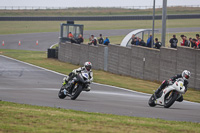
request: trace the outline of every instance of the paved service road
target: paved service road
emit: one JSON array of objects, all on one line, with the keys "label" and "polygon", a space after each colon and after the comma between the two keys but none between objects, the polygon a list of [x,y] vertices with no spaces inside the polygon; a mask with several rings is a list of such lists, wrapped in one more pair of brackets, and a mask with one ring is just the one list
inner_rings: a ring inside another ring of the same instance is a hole
[{"label": "paved service road", "polygon": [[[0,38],[1,44],[3,40],[4,42],[4,46],[0,45],[0,49],[20,49],[24,50],[41,51],[47,51],[47,47],[48,48],[52,45],[58,42],[59,33],[57,32],[49,32],[47,33],[35,33],[19,34],[1,35],[0,34]],[[20,39],[21,43],[20,47],[18,44]],[[38,40],[38,45],[36,45],[36,41]]]},{"label": "paved service road", "polygon": [[[0,35],[0,42],[4,41],[5,43],[5,45],[4,46],[0,45],[0,49],[21,49],[25,50],[42,51],[47,51],[47,48],[56,43],[59,42],[59,33],[57,32],[49,32],[47,33],[36,33],[18,34],[4,35]],[[89,38],[91,34],[93,34],[98,37],[101,32],[103,35],[104,36],[115,36],[126,35],[130,32],[134,30],[135,29],[120,29],[118,30],[96,30],[84,31],[84,38],[87,39]],[[168,28],[167,31],[168,32],[174,33],[179,32],[198,32],[200,31],[200,27],[193,27],[191,28]],[[21,41],[21,46],[18,46],[19,40]],[[36,46],[36,42],[38,39],[39,44],[37,45]],[[158,32],[161,33],[161,29],[158,29]]]},{"label": "paved service road", "polygon": [[185,121],[200,122],[200,104],[198,103],[189,102],[185,101],[181,103],[176,102],[172,107],[168,109],[158,106],[153,108],[148,106],[147,102],[150,96],[148,94],[144,94],[108,86],[97,84],[91,84],[92,90],[89,92],[83,92],[77,99],[73,101],[68,98],[63,99],[59,99],[57,95],[62,82],[63,75],[54,73],[46,70],[25,64],[20,62],[0,55],[0,100],[36,105],[44,106],[57,107],[76,110],[91,112],[98,112],[102,113],[122,115],[133,116],[145,117],[158,118],[169,120]]}]

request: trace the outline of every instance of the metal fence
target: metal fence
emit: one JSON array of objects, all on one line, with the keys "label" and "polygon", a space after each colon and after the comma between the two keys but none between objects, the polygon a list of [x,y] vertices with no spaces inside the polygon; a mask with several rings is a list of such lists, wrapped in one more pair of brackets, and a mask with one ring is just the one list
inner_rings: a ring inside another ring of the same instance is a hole
[{"label": "metal fence", "polygon": [[[58,10],[78,8],[89,8],[87,9],[92,8],[114,8],[129,9],[151,9],[154,7],[152,6],[122,6],[116,7],[118,6],[114,7],[53,7],[37,6],[0,6],[0,10]],[[173,7],[200,7],[200,5],[183,5],[179,6],[168,6],[168,8]],[[162,5],[158,5],[154,8],[162,8]]]}]

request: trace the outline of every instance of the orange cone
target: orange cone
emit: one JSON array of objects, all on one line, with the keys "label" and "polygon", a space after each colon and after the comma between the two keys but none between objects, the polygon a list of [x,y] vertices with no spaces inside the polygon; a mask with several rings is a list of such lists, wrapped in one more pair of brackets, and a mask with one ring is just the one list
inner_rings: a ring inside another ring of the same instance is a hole
[{"label": "orange cone", "polygon": [[4,43],[4,39],[2,42],[2,46],[6,45]]},{"label": "orange cone", "polygon": [[18,44],[20,47],[21,43],[21,42],[20,39]]},{"label": "orange cone", "polygon": [[38,39],[36,42],[36,45],[38,45]]}]

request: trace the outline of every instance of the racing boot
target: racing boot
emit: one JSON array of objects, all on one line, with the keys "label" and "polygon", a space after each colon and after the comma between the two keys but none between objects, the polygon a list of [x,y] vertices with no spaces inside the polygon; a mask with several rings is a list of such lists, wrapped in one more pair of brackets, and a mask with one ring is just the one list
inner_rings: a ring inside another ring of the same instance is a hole
[{"label": "racing boot", "polygon": [[67,76],[63,78],[63,83],[61,84],[66,85],[69,80],[69,76]]},{"label": "racing boot", "polygon": [[163,81],[160,87],[155,91],[154,95],[155,99],[159,98],[159,95],[162,90],[168,85],[168,81],[164,80],[166,81]]},{"label": "racing boot", "polygon": [[162,90],[160,86],[155,92],[154,94],[154,98],[157,99],[159,96],[159,94]]},{"label": "racing boot", "polygon": [[91,90],[91,88],[88,84],[84,89],[84,91],[88,91],[87,92]]}]

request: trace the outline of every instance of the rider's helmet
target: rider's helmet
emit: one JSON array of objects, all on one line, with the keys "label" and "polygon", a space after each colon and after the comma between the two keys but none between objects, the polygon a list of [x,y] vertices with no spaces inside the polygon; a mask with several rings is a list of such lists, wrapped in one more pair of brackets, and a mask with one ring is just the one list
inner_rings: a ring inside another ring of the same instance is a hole
[{"label": "rider's helmet", "polygon": [[84,66],[87,71],[90,71],[92,67],[92,63],[90,62],[86,62],[85,61]]},{"label": "rider's helmet", "polygon": [[182,76],[184,80],[190,79],[189,78],[191,74],[190,71],[186,70],[185,69],[182,73]]}]

